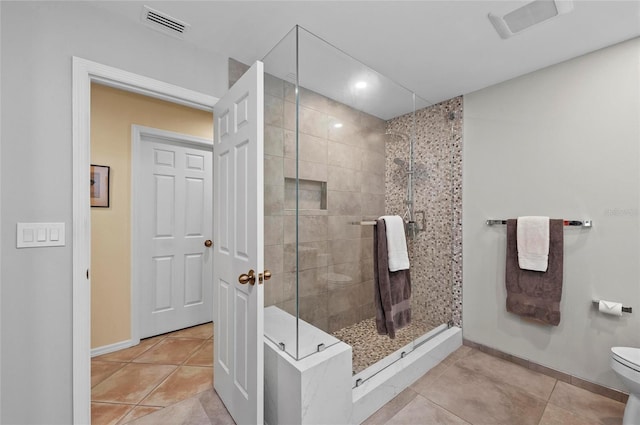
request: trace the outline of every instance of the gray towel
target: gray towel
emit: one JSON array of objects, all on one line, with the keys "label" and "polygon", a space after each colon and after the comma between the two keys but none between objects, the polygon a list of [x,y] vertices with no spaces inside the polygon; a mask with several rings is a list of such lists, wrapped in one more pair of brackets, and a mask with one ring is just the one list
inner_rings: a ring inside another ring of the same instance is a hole
[{"label": "gray towel", "polygon": [[390,338],[395,338],[395,332],[411,322],[411,307],[410,303],[411,289],[410,273],[408,269],[394,272],[389,272],[388,261],[386,228],[384,219],[379,219],[374,230],[374,285],[376,312],[376,324],[377,332],[382,335],[388,334]]},{"label": "gray towel", "polygon": [[548,267],[546,272],[519,269],[518,265],[517,244],[517,219],[508,219],[507,226],[506,273],[505,277],[507,293],[506,307],[507,311],[535,321],[540,323],[557,326],[560,321],[560,302],[562,293],[563,271],[563,238],[564,232],[563,219],[551,219],[549,225],[549,250]]}]

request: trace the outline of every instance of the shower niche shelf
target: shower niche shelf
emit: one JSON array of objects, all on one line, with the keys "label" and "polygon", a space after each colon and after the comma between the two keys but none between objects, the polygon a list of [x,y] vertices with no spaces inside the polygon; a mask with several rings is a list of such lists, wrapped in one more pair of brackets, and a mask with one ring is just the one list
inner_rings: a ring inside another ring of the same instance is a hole
[{"label": "shower niche shelf", "polygon": [[297,195],[298,205],[296,205],[296,178],[285,178],[285,195],[284,204],[285,210],[296,210],[297,206],[299,210],[322,211],[327,211],[327,182],[321,181],[298,179]]}]

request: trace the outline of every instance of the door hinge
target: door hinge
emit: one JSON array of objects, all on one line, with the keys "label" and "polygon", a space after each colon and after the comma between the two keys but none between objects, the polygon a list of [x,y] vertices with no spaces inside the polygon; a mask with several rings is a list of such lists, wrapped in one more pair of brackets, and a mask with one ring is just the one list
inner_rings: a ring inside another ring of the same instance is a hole
[{"label": "door hinge", "polygon": [[86,272],[86,277],[88,281],[89,278],[89,269],[87,269]]}]

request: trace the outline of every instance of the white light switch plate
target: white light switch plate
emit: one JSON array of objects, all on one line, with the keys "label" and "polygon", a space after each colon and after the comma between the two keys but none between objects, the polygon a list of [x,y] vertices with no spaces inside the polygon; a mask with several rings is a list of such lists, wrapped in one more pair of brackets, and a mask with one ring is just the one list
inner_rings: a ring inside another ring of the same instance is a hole
[{"label": "white light switch plate", "polygon": [[17,223],[17,235],[16,248],[22,248],[61,246],[65,246],[65,223]]}]

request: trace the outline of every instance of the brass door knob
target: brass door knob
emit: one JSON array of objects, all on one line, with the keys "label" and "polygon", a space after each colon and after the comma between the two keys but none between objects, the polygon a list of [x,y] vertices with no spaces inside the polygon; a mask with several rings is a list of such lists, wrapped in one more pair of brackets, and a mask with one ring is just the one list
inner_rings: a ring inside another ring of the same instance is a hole
[{"label": "brass door knob", "polygon": [[265,270],[264,273],[260,273],[259,276],[259,283],[262,283],[264,279],[265,282],[266,281],[270,279],[272,275],[270,271],[269,270]]},{"label": "brass door knob", "polygon": [[211,247],[213,244],[211,240],[207,239],[204,243],[205,247]]},{"label": "brass door knob", "polygon": [[255,274],[254,270],[248,270],[250,271],[246,274],[241,274],[238,278],[238,282],[241,284],[245,284],[250,283],[251,285],[255,285]]}]

